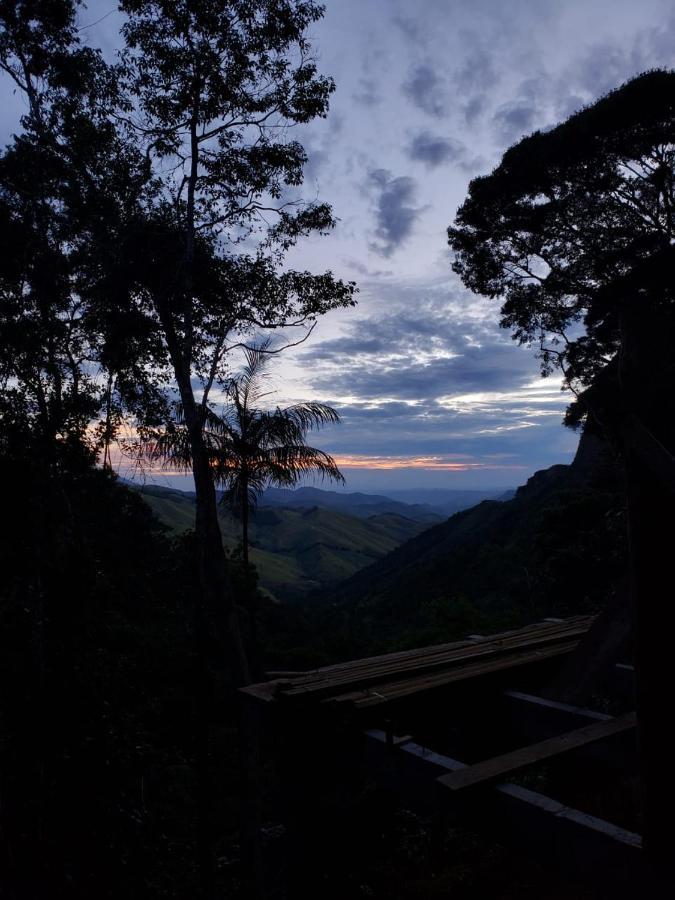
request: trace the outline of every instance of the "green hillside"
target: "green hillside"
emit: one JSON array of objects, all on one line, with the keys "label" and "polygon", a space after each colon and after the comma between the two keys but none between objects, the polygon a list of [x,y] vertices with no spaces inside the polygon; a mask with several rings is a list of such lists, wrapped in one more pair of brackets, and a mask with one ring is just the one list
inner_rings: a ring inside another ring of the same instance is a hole
[{"label": "green hillside", "polygon": [[[264,507],[258,509],[251,522],[251,559],[258,571],[261,586],[279,598],[290,599],[335,585],[394,550],[397,546],[422,532],[430,523],[415,521],[391,512],[363,518],[326,508]],[[144,486],[140,491],[144,499],[171,533],[178,535],[194,526],[194,498],[188,493],[156,486]],[[234,550],[240,542],[240,524],[223,507],[220,516],[225,545]]]},{"label": "green hillside", "polygon": [[507,502],[485,501],[428,529],[334,587],[323,597],[326,606],[314,605],[316,634],[327,636],[328,657],[355,656],[397,647],[421,645],[463,636],[470,632],[493,631],[545,617],[600,611],[620,587],[626,569],[625,526],[620,485],[610,459],[598,441],[585,434],[573,465],[558,465],[537,473]]}]

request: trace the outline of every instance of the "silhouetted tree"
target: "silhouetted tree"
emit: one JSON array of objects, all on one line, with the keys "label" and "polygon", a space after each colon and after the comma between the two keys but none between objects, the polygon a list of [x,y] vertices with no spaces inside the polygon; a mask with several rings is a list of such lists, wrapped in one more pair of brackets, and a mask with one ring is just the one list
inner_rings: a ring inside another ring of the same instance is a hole
[{"label": "silhouetted tree", "polygon": [[548,132],[536,132],[508,150],[492,175],[475,179],[448,235],[455,256],[454,269],[473,291],[502,300],[502,322],[520,342],[537,346],[544,375],[560,366],[567,385],[578,395],[568,414],[568,424],[584,421],[603,431],[624,456],[627,474],[637,642],[638,690],[646,844],[655,859],[668,863],[667,833],[661,828],[664,810],[670,807],[667,742],[660,726],[664,686],[669,680],[668,666],[672,613],[669,605],[659,603],[660,584],[669,582],[670,536],[662,524],[672,509],[675,480],[673,394],[675,383],[675,286],[672,279],[675,235],[675,72],[653,71],[639,76]]},{"label": "silhouetted tree", "polygon": [[[190,445],[196,496],[196,525],[204,601],[215,621],[223,622],[236,681],[247,681],[247,664],[241,645],[217,515],[215,489],[204,432],[211,389],[225,378],[225,360],[234,334],[250,329],[306,324],[328,309],[352,304],[353,286],[335,280],[329,272],[320,276],[280,269],[286,251],[303,235],[331,230],[334,220],[327,204],[303,203],[297,197],[306,156],[301,144],[287,138],[287,128],[326,114],[334,82],[318,73],[305,30],[322,16],[322,6],[303,0],[222,0],[216,3],[211,0],[123,0],[121,7],[128,17],[124,27],[123,79],[129,100],[126,121],[129,135],[153,162],[156,195],[145,209],[148,221],[146,255],[158,261],[151,279],[140,268],[136,292],[139,304],[160,330],[175,378]],[[239,252],[244,238],[252,253]]]},{"label": "silhouetted tree", "polygon": [[[334,221],[326,204],[303,204],[298,197],[306,155],[298,142],[288,140],[286,128],[325,114],[333,81],[318,75],[304,32],[323,12],[312,2],[148,2],[124,1],[126,49],[117,65],[108,65],[98,51],[80,46],[76,22],[77,0],[3,0],[0,4],[0,65],[27,99],[20,132],[0,161],[0,228],[4,252],[0,261],[0,418],[15,436],[24,435],[48,492],[33,496],[36,521],[46,522],[48,507],[65,483],[61,475],[83,457],[90,468],[97,448],[108,448],[120,421],[131,412],[142,429],[166,420],[174,386],[179,394],[191,443],[197,497],[196,548],[201,587],[194,615],[207,689],[219,658],[231,664],[231,680],[245,681],[248,675],[218,523],[213,480],[203,437],[212,388],[227,378],[226,355],[247,331],[285,326],[308,327],[325,310],[353,303],[353,285],[283,266],[284,255],[302,235],[330,230]],[[45,621],[42,554],[36,554],[29,606],[34,624],[33,645],[42,648]],[[201,689],[198,728],[208,732],[210,691]],[[204,821],[205,868],[212,868],[213,823]],[[37,546],[43,527],[32,532]]]},{"label": "silhouetted tree", "polygon": [[[76,4],[70,0],[57,0],[50,4],[19,1],[0,5],[0,66],[27,100],[20,131],[0,158],[0,227],[4,249],[0,263],[0,369],[4,389],[22,400],[32,428],[43,435],[46,459],[51,445],[67,436],[88,442],[87,427],[104,409],[106,391],[102,374],[108,367],[112,335],[104,336],[103,319],[111,317],[116,299],[108,296],[106,307],[91,291],[99,275],[101,248],[115,240],[115,231],[146,180],[147,165],[124,140],[110,121],[110,105],[117,95],[116,76],[97,51],[80,45],[75,20]],[[130,359],[122,360],[120,341],[116,341],[117,369],[123,371]],[[137,393],[145,376],[137,370]]]},{"label": "silhouetted tree", "polygon": [[258,405],[265,395],[264,375],[267,361],[266,346],[247,349],[245,368],[227,387],[228,402],[223,411],[222,424],[223,443],[215,462],[215,476],[218,483],[224,486],[223,500],[241,517],[244,561],[248,567],[248,528],[250,511],[254,510],[266,486],[294,487],[304,474],[313,473],[333,481],[345,481],[334,459],[324,451],[308,446],[306,442],[308,432],[329,423],[339,423],[339,414],[331,407],[316,401],[270,410],[261,409]]},{"label": "silhouetted tree", "polygon": [[[240,373],[225,385],[226,400],[220,412],[208,411],[203,433],[215,483],[225,489],[221,501],[228,505],[242,521],[242,544],[245,573],[249,572],[249,528],[250,516],[265,488],[270,485],[281,487],[294,487],[304,475],[312,473],[334,481],[344,481],[334,459],[324,451],[308,446],[306,442],[308,432],[329,423],[339,423],[339,415],[331,406],[316,402],[306,402],[283,408],[263,409],[260,404],[268,394],[265,383],[266,367],[269,361],[269,341],[258,346],[245,349],[246,364]],[[157,435],[148,435],[144,450],[151,461],[182,470],[190,468],[192,448],[180,407],[176,421]],[[249,590],[252,641],[255,649],[255,604]]]}]

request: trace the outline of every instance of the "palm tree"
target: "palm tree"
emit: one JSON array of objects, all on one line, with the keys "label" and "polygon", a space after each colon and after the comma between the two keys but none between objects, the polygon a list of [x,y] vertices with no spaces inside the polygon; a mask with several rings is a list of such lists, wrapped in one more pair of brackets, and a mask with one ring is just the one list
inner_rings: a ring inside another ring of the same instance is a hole
[{"label": "palm tree", "polygon": [[[316,474],[321,478],[344,483],[344,479],[334,459],[325,452],[307,445],[306,440],[309,432],[340,421],[338,413],[330,406],[316,402],[302,403],[283,408],[263,409],[259,403],[272,392],[265,389],[266,369],[270,354],[270,341],[265,341],[258,346],[245,349],[246,363],[241,372],[230,380],[225,389],[226,401],[220,416],[209,408],[204,408],[204,437],[213,468],[215,483],[225,489],[221,498],[241,520],[243,560],[247,577],[249,569],[249,530],[250,518],[266,486],[293,487],[307,474]],[[177,403],[174,421],[144,447],[144,455],[167,466],[182,469],[188,468],[191,460],[189,440],[180,407]]]},{"label": "palm tree", "polygon": [[258,347],[246,349],[246,365],[227,387],[227,401],[222,416],[218,420],[218,430],[222,440],[214,458],[216,483],[225,487],[222,499],[241,519],[243,558],[246,571],[249,565],[249,520],[265,488],[269,486],[294,487],[308,472],[336,482],[345,482],[335,460],[325,452],[307,445],[307,433],[340,420],[337,411],[326,404],[311,402],[267,410],[258,405],[270,392],[265,390],[266,365],[269,359],[269,343],[265,342]]}]

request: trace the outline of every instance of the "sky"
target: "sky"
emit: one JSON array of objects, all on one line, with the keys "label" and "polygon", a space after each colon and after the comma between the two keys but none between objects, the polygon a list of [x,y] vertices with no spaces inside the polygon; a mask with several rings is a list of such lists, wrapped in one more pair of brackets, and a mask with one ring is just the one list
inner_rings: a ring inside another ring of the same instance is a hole
[{"label": "sky", "polygon": [[[359,285],[358,307],[323,316],[308,342],[277,357],[273,378],[280,404],[311,399],[331,403],[343,420],[313,436],[311,442],[336,456],[351,490],[383,490],[397,488],[496,488],[520,485],[536,470],[572,459],[579,436],[560,424],[569,398],[556,378],[541,379],[533,350],[517,346],[499,326],[499,302],[470,294],[453,273],[445,235],[473,177],[492,171],[506,149],[524,135],[551,126],[641,71],[675,64],[675,5],[665,0],[437,0],[327,0],[325,17],[310,30],[321,71],[334,77],[337,85],[328,117],[293,132],[309,152],[304,195],[330,202],[339,221],[331,236],[306,240],[291,253],[290,265],[318,272],[327,269]],[[83,39],[110,55],[118,44],[116,3],[92,0],[80,15]],[[8,140],[21,106],[7,83],[1,82],[0,137]],[[162,483],[186,487],[186,480],[149,475]]]}]

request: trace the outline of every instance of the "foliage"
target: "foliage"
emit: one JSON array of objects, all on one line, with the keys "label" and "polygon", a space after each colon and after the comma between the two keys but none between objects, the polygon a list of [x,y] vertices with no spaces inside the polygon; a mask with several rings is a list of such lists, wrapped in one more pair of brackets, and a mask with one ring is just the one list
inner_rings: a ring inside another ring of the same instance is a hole
[{"label": "foliage", "polygon": [[[125,50],[114,65],[80,42],[76,22],[79,0],[0,0],[0,66],[27,103],[18,132],[0,159],[0,386],[0,464],[12,492],[2,549],[5,682],[17,678],[17,689],[4,708],[3,771],[17,772],[16,786],[3,784],[3,848],[15,896],[102,895],[108,881],[110,896],[172,894],[173,846],[158,806],[147,812],[152,754],[185,769],[189,806],[180,896],[196,894],[195,856],[201,857],[201,891],[212,894],[219,783],[211,763],[214,746],[234,756],[233,729],[223,738],[228,665],[244,681],[248,668],[239,637],[234,595],[240,567],[227,565],[218,524],[213,481],[202,433],[212,388],[228,378],[227,353],[255,330],[286,326],[310,329],[318,314],[353,304],[354,284],[285,267],[284,255],[303,235],[331,230],[334,218],[325,203],[303,204],[298,195],[305,155],[299,142],[287,140],[287,129],[325,114],[333,82],[318,73],[304,34],[323,9],[302,0],[123,2]],[[184,410],[196,479],[196,539],[172,552],[139,500],[93,466],[101,447],[105,462],[119,422],[131,414],[143,428],[165,422],[177,392]],[[166,873],[148,882],[144,855],[162,862]],[[45,864],[32,875],[28,867],[36,858]]]},{"label": "foliage", "polygon": [[136,307],[160,323],[189,428],[197,428],[195,394],[185,378],[189,372],[200,386],[200,405],[205,411],[212,387],[227,376],[227,356],[236,335],[255,329],[306,325],[328,309],[352,304],[353,286],[335,280],[330,272],[317,275],[280,268],[286,251],[304,234],[329,231],[335,223],[326,204],[306,203],[288,193],[300,187],[306,155],[300,143],[286,139],[287,128],[326,114],[333,80],[318,74],[304,31],[321,16],[322,8],[311,2],[156,2],[152,0],[124,0],[122,7],[129,17],[122,30],[127,45],[122,57],[121,83],[127,98],[126,130],[130,140],[153,164],[155,193],[143,211],[157,236],[153,257],[158,266],[152,279],[143,270],[134,284]]},{"label": "foliage", "polygon": [[[508,150],[493,174],[475,179],[448,235],[455,257],[454,269],[470,289],[490,297],[503,297],[502,322],[519,342],[537,345],[544,375],[560,366],[567,382],[577,393],[596,381],[615,358],[626,333],[640,319],[651,336],[665,329],[672,336],[674,303],[666,272],[671,268],[674,233],[675,171],[675,72],[655,71],[640,75],[551,130],[530,135]],[[659,359],[667,345],[659,343]],[[588,410],[582,405],[577,417]]]},{"label": "foliage", "polygon": [[[269,342],[264,342],[261,347],[245,349],[246,363],[244,369],[227,383],[222,414],[218,415],[207,407],[203,412],[205,420],[202,432],[213,480],[225,489],[220,498],[241,518],[244,567],[249,566],[249,533],[250,515],[263,491],[269,485],[289,487],[296,484],[304,474],[311,473],[337,481],[344,480],[332,457],[325,452],[307,445],[306,436],[308,431],[340,420],[334,408],[317,402],[303,403],[284,408],[264,409],[256,405],[270,393],[264,390],[265,368],[269,360]],[[176,421],[159,433],[148,432],[140,445],[140,452],[154,462],[184,470],[193,464],[193,447],[183,414],[182,407],[178,406]]]},{"label": "foliage", "polygon": [[231,380],[227,387],[227,399],[223,417],[224,446],[215,461],[215,475],[217,482],[225,487],[224,499],[236,512],[247,506],[253,510],[266,486],[294,487],[307,472],[341,483],[344,479],[331,455],[306,444],[307,433],[326,424],[340,422],[339,415],[331,406],[316,402],[301,403],[285,408],[263,409],[259,405],[267,393],[264,383],[268,344],[246,350],[246,365],[240,374]]},{"label": "foliage", "polygon": [[[22,131],[0,157],[0,229],[5,250],[0,265],[0,377],[6,392],[14,394],[35,429],[39,429],[48,443],[67,434],[87,440],[86,427],[105,410],[107,390],[103,373],[114,363],[123,386],[135,382],[134,393],[140,395],[149,378],[122,340],[115,341],[112,325],[119,315],[114,294],[103,297],[96,288],[104,261],[120,230],[147,177],[147,167],[118,134],[109,114],[117,95],[115,73],[103,61],[98,52],[80,45],[75,25],[75,3],[59,0],[53,3],[3,3],[0,9],[0,66],[27,98],[27,111],[21,120]],[[133,342],[136,350],[142,341],[140,333]],[[121,390],[128,401],[130,391]]]},{"label": "foliage", "polygon": [[[220,415],[210,410],[205,411],[204,434],[215,482],[225,489],[222,499],[238,514],[245,505],[254,510],[262,493],[267,486],[294,487],[304,475],[310,473],[336,481],[344,481],[331,455],[305,444],[307,433],[326,424],[339,422],[339,416],[333,408],[318,402],[301,403],[285,408],[263,409],[259,404],[271,392],[264,390],[269,348],[268,341],[259,347],[245,348],[246,366],[226,383],[224,402]],[[168,428],[156,433],[148,432],[146,452],[151,461],[182,470],[189,468],[191,461],[191,451],[181,408],[177,407],[175,421]]]},{"label": "foliage", "polygon": [[3,887],[17,898],[49,897],[184,896],[195,889],[194,717],[190,710],[194,679],[190,609],[178,570],[178,556],[138,496],[118,486],[108,473],[95,469],[77,444],[61,448],[58,479],[23,434],[4,429],[0,458],[5,492],[0,544],[3,581],[0,590],[1,653],[3,690],[0,704],[3,811]]}]

